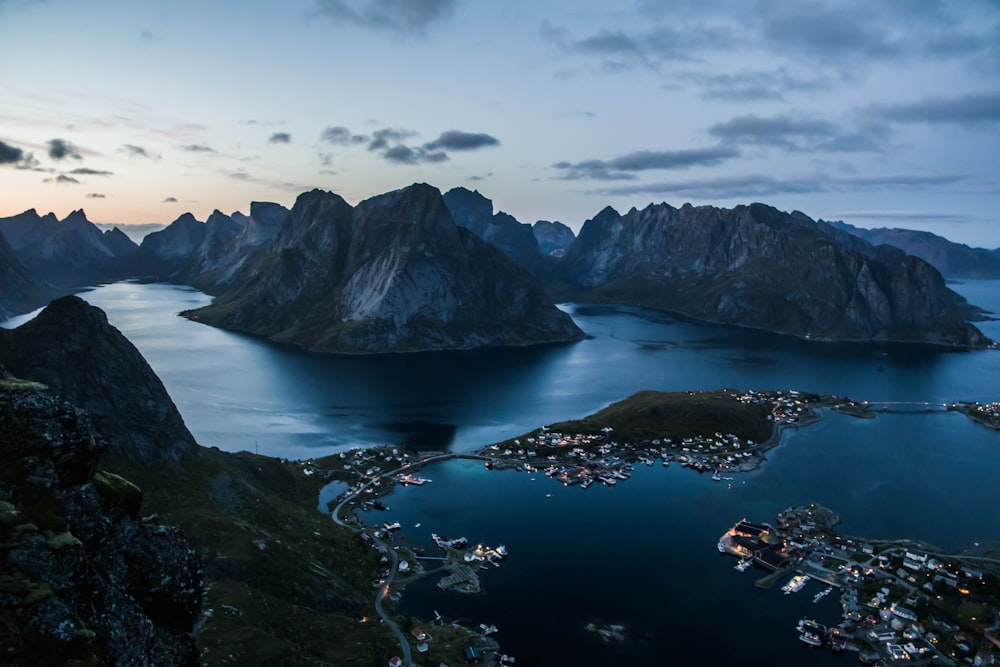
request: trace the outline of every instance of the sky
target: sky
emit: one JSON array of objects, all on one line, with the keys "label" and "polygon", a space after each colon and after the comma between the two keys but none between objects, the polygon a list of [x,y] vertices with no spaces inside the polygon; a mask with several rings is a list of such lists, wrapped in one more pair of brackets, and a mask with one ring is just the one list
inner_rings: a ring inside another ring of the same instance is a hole
[{"label": "sky", "polygon": [[655,203],[731,206],[755,202],[861,226],[924,229],[973,246],[1000,248],[1000,0],[636,0],[632,1],[482,0],[0,0],[0,218],[32,208],[62,217],[81,207],[95,223],[168,223],[188,211],[203,221],[214,210],[248,212],[250,201],[274,201],[290,207],[298,195],[315,187],[335,192],[351,203],[416,182],[478,190],[520,221],[559,220],[576,229],[609,204],[621,212]]}]

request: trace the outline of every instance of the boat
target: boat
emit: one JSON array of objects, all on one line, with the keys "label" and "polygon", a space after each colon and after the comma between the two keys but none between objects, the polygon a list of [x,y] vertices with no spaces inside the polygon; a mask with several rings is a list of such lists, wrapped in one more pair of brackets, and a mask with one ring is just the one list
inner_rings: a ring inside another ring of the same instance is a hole
[{"label": "boat", "polygon": [[495,548],[496,553],[501,557],[506,558],[508,554],[506,547],[502,543]]},{"label": "boat", "polygon": [[822,638],[818,635],[814,633],[808,632],[800,634],[799,639],[804,642],[812,646],[816,646],[817,647],[822,646]]},{"label": "boat", "polygon": [[833,586],[831,586],[816,594],[813,599],[813,603],[817,603],[821,600],[833,590]]},{"label": "boat", "polygon": [[718,543],[718,549],[720,553],[727,553],[727,549],[723,542],[720,540]]},{"label": "boat", "polygon": [[480,624],[480,628],[483,636],[487,636],[498,632],[498,628],[494,625],[488,626],[484,624]]},{"label": "boat", "polygon": [[717,469],[713,472],[712,479],[714,481],[720,481],[721,479],[720,473],[718,469]]},{"label": "boat", "polygon": [[810,633],[820,635],[824,634],[828,631],[826,627],[811,619],[800,619],[796,628],[800,633]]},{"label": "boat", "polygon": [[743,573],[751,564],[753,560],[749,557],[743,557],[737,564],[734,568]]}]

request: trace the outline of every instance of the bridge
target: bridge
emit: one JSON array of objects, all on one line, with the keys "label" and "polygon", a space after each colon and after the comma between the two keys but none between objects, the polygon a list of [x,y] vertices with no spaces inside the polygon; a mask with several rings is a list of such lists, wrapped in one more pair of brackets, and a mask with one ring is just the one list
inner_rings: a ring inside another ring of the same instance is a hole
[{"label": "bridge", "polygon": [[924,411],[949,410],[954,403],[941,403],[925,401],[864,401],[859,404],[872,409],[885,412],[896,411]]}]

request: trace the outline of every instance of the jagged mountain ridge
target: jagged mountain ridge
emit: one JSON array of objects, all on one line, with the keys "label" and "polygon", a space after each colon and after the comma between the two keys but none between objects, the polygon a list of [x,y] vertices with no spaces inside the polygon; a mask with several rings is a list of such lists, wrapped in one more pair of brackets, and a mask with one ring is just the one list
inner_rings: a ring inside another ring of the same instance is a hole
[{"label": "jagged mountain ridge", "polygon": [[538,220],[531,228],[538,244],[539,252],[546,256],[562,257],[575,238],[574,232],[566,225],[557,221]]},{"label": "jagged mountain ridge", "polygon": [[708,206],[675,208],[661,203],[621,215],[609,206],[586,223],[562,260],[563,278],[571,285],[574,298],[623,302],[670,310],[706,321],[753,327],[820,339],[920,341],[948,345],[982,347],[990,342],[966,320],[972,312],[963,298],[948,289],[939,273],[927,263],[893,248],[864,246],[853,248],[837,241],[802,213],[788,214],[762,204],[725,209]]},{"label": "jagged mountain ridge", "polygon": [[0,232],[34,280],[50,283],[57,288],[74,288],[90,284],[119,280],[131,274],[134,269],[130,262],[139,247],[120,231],[102,231],[87,218],[83,210],[74,211],[63,220],[59,220],[51,213],[40,217],[33,208],[18,215],[0,219]]},{"label": "jagged mountain ridge", "polygon": [[32,320],[13,330],[0,329],[0,365],[17,376],[45,384],[62,397],[87,410],[98,429],[110,439],[112,451],[141,462],[176,461],[196,443],[163,385],[135,347],[115,328],[109,324],[104,312],[75,296],[66,296],[53,301]]},{"label": "jagged mountain ridge", "polygon": [[576,340],[583,336],[567,315],[555,308],[527,273],[496,249],[456,223],[438,189],[419,184],[362,202],[354,209],[336,194],[316,190],[299,196],[275,241],[237,273],[233,286],[211,305],[185,315],[199,321],[256,334],[319,351],[352,352],[414,351]]},{"label": "jagged mountain ridge", "polygon": [[4,648],[4,665],[60,664],[155,665],[186,667],[198,664],[198,651],[192,633],[201,608],[204,578],[199,558],[177,529],[139,518],[143,492],[119,476],[95,470],[105,442],[81,410],[55,397],[42,386],[4,376],[0,378],[0,610],[0,643]]},{"label": "jagged mountain ridge", "polygon": [[986,279],[1000,279],[1000,249],[989,250],[956,243],[930,232],[896,228],[885,228],[865,229],[839,221],[825,221],[828,225],[863,239],[873,245],[890,245],[898,248],[909,254],[920,258],[937,268],[945,276],[951,278]]}]

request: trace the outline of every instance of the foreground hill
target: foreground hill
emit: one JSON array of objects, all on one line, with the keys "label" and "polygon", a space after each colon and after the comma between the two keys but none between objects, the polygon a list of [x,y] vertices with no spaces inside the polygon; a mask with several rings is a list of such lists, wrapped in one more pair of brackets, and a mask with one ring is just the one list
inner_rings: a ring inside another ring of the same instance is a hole
[{"label": "foreground hill", "polygon": [[319,190],[300,195],[276,239],[243,267],[232,280],[233,287],[207,307],[184,313],[191,319],[325,352],[395,352],[570,341],[583,337],[567,314],[556,309],[529,275],[497,249],[456,224],[438,189],[420,184],[363,202],[354,209],[337,195]]},{"label": "foreground hill", "polygon": [[958,346],[983,347],[991,342],[966,320],[977,313],[960,296],[948,289],[941,275],[928,263],[887,246],[872,247],[859,239],[848,245],[822,230],[817,223],[800,213],[788,214],[762,204],[723,209],[709,206],[676,208],[663,203],[621,215],[609,207],[586,223],[562,260],[563,277],[570,287],[569,298],[620,302],[670,310],[705,321],[751,327],[826,340],[881,340],[922,342]]},{"label": "foreground hill", "polygon": [[956,243],[930,232],[895,228],[864,229],[839,221],[826,223],[863,239],[874,245],[886,244],[899,248],[908,254],[922,259],[935,267],[945,276],[951,278],[986,279],[1000,279],[1000,249],[989,250]]},{"label": "foreground hill", "polygon": [[88,411],[101,433],[109,438],[112,450],[144,462],[177,461],[195,442],[162,384],[135,347],[115,328],[109,324],[104,313],[75,296],[66,296],[55,300],[32,320],[13,330],[0,329],[0,365],[17,376],[46,384],[57,394]]},{"label": "foreground hill", "polygon": [[45,390],[44,386],[0,375],[0,549],[0,641],[5,665],[157,665],[183,667],[200,664],[192,632],[201,609],[203,575],[198,557],[176,528],[139,518],[143,492],[122,477],[95,470],[105,444],[84,413]]}]

